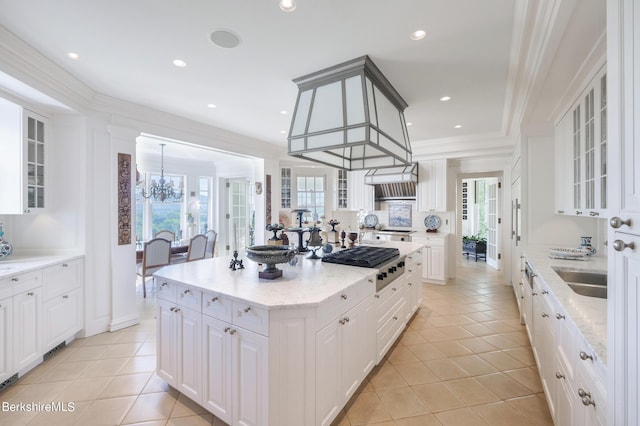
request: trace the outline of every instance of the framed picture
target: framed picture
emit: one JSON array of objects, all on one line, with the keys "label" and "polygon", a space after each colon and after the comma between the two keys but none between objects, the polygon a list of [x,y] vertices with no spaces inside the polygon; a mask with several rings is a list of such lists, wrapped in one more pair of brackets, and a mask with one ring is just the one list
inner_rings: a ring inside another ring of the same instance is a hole
[{"label": "framed picture", "polygon": [[394,204],[389,205],[389,226],[406,227],[411,227],[411,204],[401,203],[403,204]]}]

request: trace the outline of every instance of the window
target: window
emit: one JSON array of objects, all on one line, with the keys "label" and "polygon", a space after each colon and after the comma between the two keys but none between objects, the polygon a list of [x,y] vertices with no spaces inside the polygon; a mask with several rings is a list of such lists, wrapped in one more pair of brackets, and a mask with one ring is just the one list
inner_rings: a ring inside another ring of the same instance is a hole
[{"label": "window", "polygon": [[322,176],[300,176],[296,178],[297,188],[297,207],[310,210],[314,220],[317,220],[324,215],[325,197],[325,178]]},{"label": "window", "polygon": [[[135,191],[136,215],[136,239],[142,241],[150,240],[158,231],[167,230],[174,232],[177,238],[186,237],[186,233],[182,233],[183,219],[184,217],[186,222],[185,195],[179,200],[171,199],[167,199],[163,202],[152,197],[147,199],[142,196],[142,189],[149,186],[145,183],[160,181],[160,174],[148,173],[145,176],[144,184],[137,186]],[[172,183],[175,189],[179,192],[180,188],[184,188],[185,176],[171,175],[165,175],[165,180]]]}]

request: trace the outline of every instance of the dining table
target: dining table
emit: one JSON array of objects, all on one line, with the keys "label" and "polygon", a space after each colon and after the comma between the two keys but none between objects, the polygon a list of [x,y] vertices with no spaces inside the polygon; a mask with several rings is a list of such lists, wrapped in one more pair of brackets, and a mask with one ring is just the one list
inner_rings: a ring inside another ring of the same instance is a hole
[{"label": "dining table", "polygon": [[[171,254],[177,254],[184,253],[188,252],[189,244],[189,240],[183,241],[175,241],[171,243]],[[144,242],[138,242],[136,245],[136,263],[142,262],[144,250]]]}]

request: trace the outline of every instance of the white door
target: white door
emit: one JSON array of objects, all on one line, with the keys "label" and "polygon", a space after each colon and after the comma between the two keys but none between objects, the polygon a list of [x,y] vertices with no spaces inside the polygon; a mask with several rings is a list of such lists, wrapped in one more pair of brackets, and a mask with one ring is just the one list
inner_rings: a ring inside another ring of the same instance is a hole
[{"label": "white door", "polygon": [[14,335],[15,347],[14,358],[18,372],[27,367],[35,361],[42,357],[42,310],[41,306],[42,288],[36,288],[14,296],[14,321],[16,333]]},{"label": "white door", "polygon": [[269,387],[268,378],[269,361],[268,356],[268,338],[240,328],[233,328],[228,332],[236,339],[232,344],[232,377],[233,397],[232,402],[234,414],[232,424],[244,426],[268,426],[268,415]]},{"label": "white door", "polygon": [[202,375],[203,379],[203,405],[206,409],[225,422],[231,424],[232,418],[231,371],[232,367],[231,356],[231,337],[228,333],[229,329],[229,324],[203,315],[203,340],[204,358]]},{"label": "white door", "polygon": [[499,270],[498,230],[498,184],[496,180],[495,182],[488,183],[487,188],[487,246],[486,261],[488,265]]},{"label": "white door", "polygon": [[179,340],[178,357],[178,366],[179,370],[178,379],[178,390],[200,405],[202,402],[201,379],[202,375],[201,362],[201,314],[180,306],[177,310],[179,324],[178,325]]},{"label": "white door", "polygon": [[226,226],[227,232],[227,248],[232,252],[235,250],[241,251],[252,244],[251,239],[252,234],[250,212],[252,208],[250,196],[250,187],[249,182],[245,179],[229,179],[226,183],[226,197],[227,201],[226,210],[222,216],[227,218],[227,222]]},{"label": "white door", "polygon": [[171,385],[175,387],[177,380],[177,349],[174,344],[177,340],[177,321],[175,311],[175,304],[158,297],[156,311],[158,340],[160,344],[157,354],[156,369],[157,375],[166,381]]}]

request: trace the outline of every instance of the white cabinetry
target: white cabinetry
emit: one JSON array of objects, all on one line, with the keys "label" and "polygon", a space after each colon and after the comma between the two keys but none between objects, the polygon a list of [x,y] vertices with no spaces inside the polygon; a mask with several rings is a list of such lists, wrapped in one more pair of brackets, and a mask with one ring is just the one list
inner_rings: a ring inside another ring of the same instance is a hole
[{"label": "white cabinetry", "polygon": [[45,351],[49,350],[74,335],[82,328],[81,294],[81,286],[82,260],[75,260],[43,269],[44,288],[43,286],[44,347]]},{"label": "white cabinetry", "polygon": [[408,322],[413,315],[419,308],[422,302],[422,254],[424,249],[421,249],[407,255],[405,259],[406,292],[407,305],[406,314],[406,322]]},{"label": "white cabinetry", "polygon": [[203,360],[202,374],[203,380],[203,398],[202,405],[215,415],[229,424],[256,425],[268,425],[268,337],[259,334],[238,326],[236,321],[232,324],[232,312],[239,313],[234,318],[242,318],[255,324],[263,322],[254,320],[260,318],[268,320],[267,312],[255,307],[245,305],[233,307],[234,302],[220,295],[203,293],[203,331],[202,338]]},{"label": "white cabinetry", "polygon": [[425,245],[422,251],[423,255],[422,266],[422,277],[425,282],[436,284],[445,284],[448,277],[447,255],[448,235],[427,235],[412,236],[411,240]]},{"label": "white cabinetry", "polygon": [[33,367],[42,360],[42,275],[40,271],[11,278],[17,285],[13,299],[14,321],[14,355],[14,369],[20,373]]},{"label": "white cabinetry", "polygon": [[429,160],[419,162],[418,175],[417,196],[418,210],[423,211],[431,212],[435,211],[440,212],[447,211],[447,159]]},{"label": "white cabinetry", "polygon": [[370,330],[374,312],[373,296],[369,295],[357,305],[332,321],[316,334],[316,420],[318,425],[330,425],[342,407],[355,392],[362,381],[375,365],[374,350],[374,337]]},{"label": "white cabinetry", "polygon": [[45,152],[48,141],[45,118],[8,101],[0,98],[0,146],[3,158],[3,166],[0,170],[0,180],[3,184],[3,199],[0,209],[0,214],[21,214],[44,208],[46,203],[45,192],[47,180],[45,161]]},{"label": "white cabinetry", "polygon": [[607,141],[607,89],[604,65],[581,94],[576,102],[559,123],[555,131],[556,177],[556,212],[562,214],[599,216],[606,214],[607,204]]},{"label": "white cabinetry", "polygon": [[3,382],[14,374],[13,367],[13,332],[14,328],[13,323],[13,301],[12,297],[7,297],[5,298],[0,298],[0,382]]},{"label": "white cabinetry", "polygon": [[[163,342],[158,349],[157,364],[158,375],[187,396],[196,402],[201,403],[201,351],[200,347],[202,322],[199,310],[201,292],[178,286],[179,294],[177,301],[158,298],[157,318],[158,322],[158,342]],[[197,307],[198,311],[193,310],[192,307]]]},{"label": "white cabinetry", "polygon": [[374,186],[365,184],[364,179],[367,170],[356,170],[354,171],[349,171],[347,183],[348,189],[348,208],[351,210],[358,210],[362,209],[366,211],[374,211]]}]

